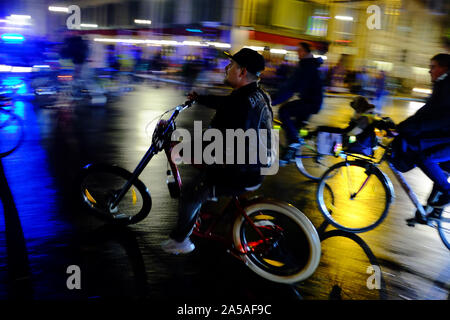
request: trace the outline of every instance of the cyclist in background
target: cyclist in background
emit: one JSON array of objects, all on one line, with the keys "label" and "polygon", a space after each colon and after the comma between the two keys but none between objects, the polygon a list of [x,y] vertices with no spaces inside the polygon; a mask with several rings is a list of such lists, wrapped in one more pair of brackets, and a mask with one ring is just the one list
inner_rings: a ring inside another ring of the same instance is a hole
[{"label": "cyclist in background", "polygon": [[[253,50],[244,48],[231,57],[231,63],[226,67],[225,82],[234,89],[229,96],[198,95],[194,92],[188,96],[190,100],[195,100],[204,106],[216,109],[216,113],[210,126],[221,131],[224,138],[226,129],[241,129],[245,131],[249,129],[271,129],[273,119],[270,98],[258,85],[259,76],[265,67],[264,57]],[[200,174],[182,188],[178,214],[178,222],[169,239],[162,243],[162,249],[167,252],[176,254],[190,252],[196,248],[189,238],[194,226],[201,205],[209,199],[229,195],[233,195],[257,188],[262,182],[261,168],[265,165],[263,160],[259,159],[256,164],[252,164],[247,160],[252,147],[249,143],[245,143],[246,160],[244,165],[236,162],[236,145],[234,164],[215,164],[207,166]],[[271,146],[265,145],[270,150]],[[227,154],[225,149],[223,155]]]},{"label": "cyclist in background", "polygon": [[83,69],[87,60],[89,53],[89,48],[86,40],[85,40],[79,35],[73,32],[70,32],[67,38],[64,39],[64,43],[62,51],[61,56],[65,58],[71,59],[75,67],[74,74],[74,79],[79,79],[82,77]]},{"label": "cyclist in background", "polygon": [[442,208],[449,204],[450,200],[450,184],[448,180],[448,173],[450,169],[450,98],[449,94],[450,90],[450,55],[441,53],[435,56],[431,59],[430,66],[430,73],[433,84],[433,90],[425,105],[412,116],[400,123],[397,127],[398,134],[393,143],[393,150],[392,157],[393,163],[400,171],[405,172],[417,165],[434,183],[434,187],[441,192],[440,197],[431,203],[432,199],[428,199],[428,205],[437,208]]},{"label": "cyclist in background", "polygon": [[272,104],[276,105],[284,102],[291,98],[295,93],[299,93],[300,99],[290,101],[282,105],[279,110],[279,116],[282,123],[282,126],[286,133],[288,147],[280,159],[280,165],[284,165],[290,162],[294,157],[297,149],[300,145],[299,143],[298,128],[303,122],[308,120],[312,114],[318,113],[321,107],[323,99],[323,86],[319,67],[323,62],[321,58],[313,58],[309,44],[305,42],[301,42],[298,46],[298,55],[300,60],[297,68],[287,82],[281,86],[272,99]]}]

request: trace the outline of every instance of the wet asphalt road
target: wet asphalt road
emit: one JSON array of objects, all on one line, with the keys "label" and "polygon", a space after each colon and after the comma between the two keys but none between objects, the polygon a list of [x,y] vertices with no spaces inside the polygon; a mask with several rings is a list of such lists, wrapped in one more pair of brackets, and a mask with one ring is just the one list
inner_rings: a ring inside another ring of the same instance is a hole
[{"label": "wet asphalt road", "polygon": [[[323,239],[321,263],[314,275],[294,287],[270,283],[254,274],[217,244],[197,240],[197,250],[187,256],[170,256],[159,248],[160,242],[166,238],[175,222],[178,201],[170,198],[166,185],[166,162],[164,154],[157,155],[139,178],[147,185],[152,196],[152,211],[145,220],[135,225],[119,229],[108,226],[79,209],[73,196],[78,170],[91,161],[117,164],[129,170],[133,169],[149,146],[151,129],[145,130],[148,123],[164,111],[184,101],[183,90],[169,84],[156,88],[150,84],[137,85],[133,91],[104,107],[80,107],[72,112],[65,109],[38,108],[29,101],[16,101],[15,112],[24,119],[26,135],[25,141],[18,150],[0,161],[1,192],[0,239],[0,299],[29,298],[40,300],[57,300],[116,298],[143,298],[147,301],[194,301],[201,302],[280,301],[344,299],[349,300],[411,300],[420,299],[449,300],[450,280],[450,254],[440,240],[436,230],[426,226],[407,227],[404,220],[413,215],[414,207],[386,167],[382,167],[394,183],[396,198],[385,221],[374,230],[358,235],[347,234],[325,225],[315,201],[315,185],[300,174],[294,165],[281,168],[277,175],[267,177],[262,187],[253,194],[287,201],[303,211],[320,231]],[[352,113],[346,98],[326,98],[324,109],[310,120],[312,124],[345,126]],[[383,111],[397,122],[414,113],[421,104],[404,101],[391,101]],[[203,120],[206,126],[213,112],[196,105],[178,117],[178,127],[192,128],[192,120]],[[425,201],[432,184],[417,168],[405,175],[421,199]],[[67,268],[72,265],[79,266],[81,271],[81,290],[68,290],[66,283],[68,277]],[[367,268],[373,264],[382,270],[379,289],[369,289]],[[183,165],[180,173],[188,180],[195,171]],[[226,199],[210,205],[213,211],[225,207]]]}]

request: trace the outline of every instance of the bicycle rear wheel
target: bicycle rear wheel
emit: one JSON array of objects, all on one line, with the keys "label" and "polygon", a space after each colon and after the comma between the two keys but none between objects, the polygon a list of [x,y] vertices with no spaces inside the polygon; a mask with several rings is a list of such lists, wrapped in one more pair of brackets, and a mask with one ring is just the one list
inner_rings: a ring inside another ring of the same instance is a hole
[{"label": "bicycle rear wheel", "polygon": [[80,180],[79,189],[81,201],[86,208],[97,217],[108,222],[126,225],[136,223],[140,221],[146,217],[150,211],[152,202],[150,194],[145,186],[140,180],[136,179],[131,186],[125,195],[115,208],[112,208],[111,204],[113,200],[124,186],[131,178],[132,174],[128,171],[122,168],[115,166],[100,164],[92,164],[85,167],[82,172]]},{"label": "bicycle rear wheel", "polygon": [[242,253],[242,257],[247,266],[258,275],[268,280],[281,283],[294,283],[304,280],[313,274],[319,263],[321,252],[320,240],[316,230],[308,218],[301,212],[293,206],[280,202],[264,200],[248,206],[244,209],[249,217],[268,242],[267,244],[244,217],[237,217],[233,227],[233,239],[235,247]]},{"label": "bicycle rear wheel", "polygon": [[450,206],[446,206],[441,214],[440,219],[437,221],[438,225],[438,231],[441,239],[445,246],[450,250]]},{"label": "bicycle rear wheel", "polygon": [[[317,193],[317,199],[319,208],[326,220],[330,222],[334,227],[344,231],[356,233],[368,231],[379,225],[386,217],[392,200],[393,188],[391,182],[380,170],[370,163],[356,160],[337,163],[326,171],[319,183]],[[327,185],[332,191],[333,199],[330,199],[330,192],[325,192]]]},{"label": "bicycle rear wheel", "polygon": [[302,144],[298,150],[296,154],[295,159],[296,165],[299,171],[306,177],[313,180],[318,181],[326,170],[339,161],[339,158],[332,155],[322,155],[317,152],[316,140],[314,136],[314,138],[306,139]]},{"label": "bicycle rear wheel", "polygon": [[2,109],[0,109],[0,158],[6,157],[18,149],[24,139],[25,134],[22,119],[13,113]]}]

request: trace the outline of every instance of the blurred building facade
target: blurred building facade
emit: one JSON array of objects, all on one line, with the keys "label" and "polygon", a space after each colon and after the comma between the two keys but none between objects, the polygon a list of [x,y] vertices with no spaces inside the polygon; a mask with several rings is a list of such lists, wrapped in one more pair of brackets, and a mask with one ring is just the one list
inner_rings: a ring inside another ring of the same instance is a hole
[{"label": "blurred building facade", "polygon": [[[327,62],[331,65],[341,60],[348,69],[357,69],[363,66],[387,71],[390,76],[401,78],[411,82],[423,84],[429,83],[428,66],[430,57],[439,52],[448,51],[444,44],[444,39],[449,39],[449,22],[450,0],[377,0],[355,1],[315,0],[308,1],[290,0],[107,0],[80,0],[76,1],[56,0],[17,0],[0,3],[0,12],[2,16],[13,13],[31,15],[34,23],[33,30],[36,34],[51,38],[57,31],[64,30],[68,14],[63,12],[50,12],[49,6],[67,7],[73,4],[81,6],[81,23],[94,24],[95,28],[81,28],[85,32],[114,36],[123,35],[147,37],[190,39],[197,41],[216,41],[229,44],[232,51],[246,45],[265,52],[266,57],[280,59],[296,55],[295,46],[300,40],[309,41],[313,44],[329,43]],[[373,4],[380,9],[380,29],[369,29],[367,23],[373,13],[366,11]],[[136,19],[147,21],[151,20],[151,24],[144,25],[136,23]]]},{"label": "blurred building facade", "polygon": [[[440,52],[448,52],[449,28],[450,1],[442,0],[428,0],[424,1],[414,0],[342,1],[323,0],[309,1],[280,0],[276,1],[262,0],[240,0],[238,14],[234,25],[251,27],[252,31],[274,33],[290,37],[312,40],[327,40],[330,44],[327,55],[329,64],[335,64],[344,56],[344,63],[348,69],[358,69],[363,66],[388,72],[391,76],[409,80],[418,84],[429,84],[428,64],[431,57]],[[367,9],[374,4],[380,9],[380,22],[379,29],[369,29],[368,24],[374,12]],[[271,37],[260,36],[261,41]],[[259,38],[250,35],[250,40]]]}]

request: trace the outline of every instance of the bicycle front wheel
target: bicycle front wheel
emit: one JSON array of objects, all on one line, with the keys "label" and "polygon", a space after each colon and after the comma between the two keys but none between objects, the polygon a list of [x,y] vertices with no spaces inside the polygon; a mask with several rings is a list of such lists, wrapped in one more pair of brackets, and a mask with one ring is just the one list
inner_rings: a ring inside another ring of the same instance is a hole
[{"label": "bicycle front wheel", "polygon": [[[237,217],[233,227],[233,239],[235,247],[242,253],[242,257],[247,266],[258,275],[268,280],[280,283],[294,283],[304,280],[313,274],[319,263],[321,252],[320,240],[316,230],[308,218],[301,212],[293,206],[280,202],[265,200],[252,204],[244,209],[254,226],[243,217]],[[263,237],[256,231],[255,227],[262,233]]]},{"label": "bicycle front wheel", "polygon": [[[393,189],[390,180],[376,167],[369,162],[355,160],[338,163],[333,166],[326,171],[319,183],[317,193],[317,199],[319,208],[327,221],[337,228],[344,231],[356,233],[368,231],[379,225],[386,218],[392,199]],[[327,186],[331,192],[326,192]]]},{"label": "bicycle front wheel", "polygon": [[145,186],[140,180],[136,179],[116,207],[112,207],[112,203],[122,189],[132,176],[130,172],[122,168],[115,166],[100,164],[91,164],[84,168],[81,175],[79,187],[80,196],[82,204],[92,213],[99,218],[108,222],[126,225],[136,223],[140,221],[146,217],[150,211],[152,202],[150,194]]},{"label": "bicycle front wheel", "polygon": [[296,165],[299,171],[306,177],[313,180],[318,181],[327,169],[331,167],[334,164],[340,159],[332,155],[327,155],[319,154],[317,150],[315,138],[311,138],[304,141],[298,150],[296,154],[295,159]]},{"label": "bicycle front wheel", "polygon": [[6,157],[18,149],[24,139],[24,126],[22,121],[20,117],[9,111],[4,110],[0,108],[0,158]]}]

